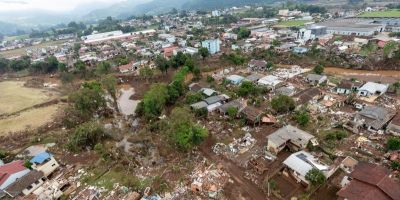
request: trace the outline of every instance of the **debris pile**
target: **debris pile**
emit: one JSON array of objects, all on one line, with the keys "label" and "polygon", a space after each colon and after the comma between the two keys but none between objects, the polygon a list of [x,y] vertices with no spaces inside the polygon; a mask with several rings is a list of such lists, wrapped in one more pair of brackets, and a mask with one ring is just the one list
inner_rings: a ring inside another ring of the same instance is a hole
[{"label": "debris pile", "polygon": [[225,185],[229,180],[229,175],[222,169],[222,165],[215,166],[214,164],[213,164],[208,167],[207,167],[203,165],[196,168],[193,172],[190,177],[192,181],[190,188],[191,188],[192,192],[196,193],[203,196],[215,199],[222,190]]},{"label": "debris pile", "polygon": [[234,139],[234,141],[227,145],[226,145],[222,143],[217,143],[213,148],[213,152],[218,155],[222,154],[229,158],[234,157],[239,154],[242,154],[246,152],[253,147],[256,142],[256,139],[252,137],[251,133],[246,133],[244,137],[238,139]]}]

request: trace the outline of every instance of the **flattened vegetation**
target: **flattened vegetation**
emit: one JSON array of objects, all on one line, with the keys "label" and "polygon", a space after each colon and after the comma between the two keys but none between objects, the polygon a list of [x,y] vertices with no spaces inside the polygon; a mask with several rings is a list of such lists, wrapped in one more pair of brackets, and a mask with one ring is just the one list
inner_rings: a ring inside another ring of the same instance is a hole
[{"label": "flattened vegetation", "polygon": [[45,90],[24,87],[24,82],[14,81],[6,81],[4,82],[0,82],[0,115],[5,114],[9,114],[14,113],[19,111],[45,102],[51,100],[51,95],[52,93]]}]

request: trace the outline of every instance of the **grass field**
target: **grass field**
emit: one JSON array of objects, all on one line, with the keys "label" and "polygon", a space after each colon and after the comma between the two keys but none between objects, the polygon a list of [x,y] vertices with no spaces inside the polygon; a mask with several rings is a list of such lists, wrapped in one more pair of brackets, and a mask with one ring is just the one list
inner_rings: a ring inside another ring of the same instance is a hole
[{"label": "grass field", "polygon": [[59,41],[54,41],[44,42],[40,44],[27,47],[25,47],[17,49],[6,51],[4,51],[0,52],[0,56],[7,58],[18,56],[26,55],[26,51],[27,49],[38,48],[42,48],[50,46],[58,46],[66,42],[66,40],[57,40]]},{"label": "grass field", "polygon": [[3,39],[6,41],[11,41],[15,40],[28,39],[29,37],[29,36],[27,33],[26,35],[12,36],[7,36]]},{"label": "grass field", "polygon": [[293,27],[304,26],[304,24],[309,22],[311,21],[303,20],[292,20],[288,21],[282,21],[277,24],[276,27]]},{"label": "grass field", "polygon": [[21,131],[28,129],[32,130],[44,125],[52,121],[55,114],[56,114],[60,107],[61,106],[56,104],[51,106],[35,109],[29,110],[25,112],[20,113],[18,116],[13,116],[5,119],[1,119],[0,122],[0,136],[5,135],[9,133]]},{"label": "grass field", "polygon": [[400,10],[388,10],[384,11],[380,11],[370,12],[365,12],[359,15],[358,17],[400,17]]},{"label": "grass field", "polygon": [[8,114],[16,112],[50,100],[52,99],[51,95],[55,95],[54,94],[45,90],[23,87],[24,82],[14,81],[6,81],[4,82],[0,82],[0,114]]}]

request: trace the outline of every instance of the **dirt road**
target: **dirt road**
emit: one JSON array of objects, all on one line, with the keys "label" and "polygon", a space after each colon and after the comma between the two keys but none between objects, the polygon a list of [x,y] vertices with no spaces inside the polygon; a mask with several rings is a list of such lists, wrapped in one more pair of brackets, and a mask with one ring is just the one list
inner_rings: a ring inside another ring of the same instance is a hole
[{"label": "dirt road", "polygon": [[[201,145],[200,149],[203,154],[206,158],[215,162],[222,164],[224,168],[230,175],[239,187],[240,188],[243,199],[259,200],[263,200],[268,199],[266,194],[255,184],[249,180],[244,177],[243,170],[236,165],[231,161],[221,156],[216,155],[212,150],[211,147],[215,144],[215,140],[211,137],[210,137]],[[236,195],[236,199],[240,199],[237,197]],[[240,191],[235,191],[238,192]]]}]

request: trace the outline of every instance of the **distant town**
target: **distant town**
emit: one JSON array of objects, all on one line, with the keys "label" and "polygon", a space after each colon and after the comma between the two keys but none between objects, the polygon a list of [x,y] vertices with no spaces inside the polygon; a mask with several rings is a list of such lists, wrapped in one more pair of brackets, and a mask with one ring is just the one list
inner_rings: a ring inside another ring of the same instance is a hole
[{"label": "distant town", "polygon": [[400,200],[400,4],[361,4],[350,9],[286,2],[279,6],[243,6],[197,11],[173,9],[165,14],[134,16],[123,20],[109,17],[92,24],[75,21],[45,30],[34,30],[30,33],[0,37],[0,199],[34,199],[45,200],[62,199],[85,200],[103,199],[144,200],[212,199],[331,200]]}]

